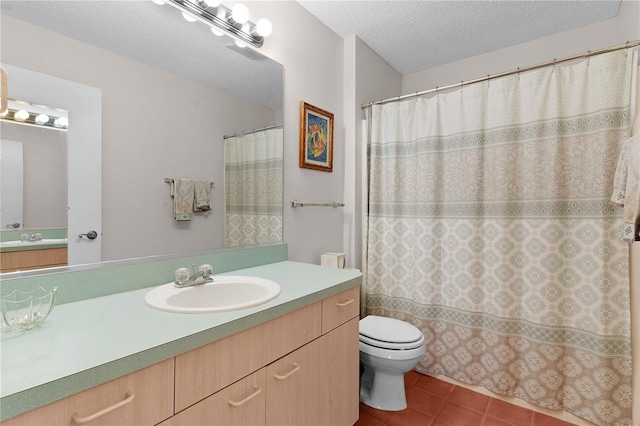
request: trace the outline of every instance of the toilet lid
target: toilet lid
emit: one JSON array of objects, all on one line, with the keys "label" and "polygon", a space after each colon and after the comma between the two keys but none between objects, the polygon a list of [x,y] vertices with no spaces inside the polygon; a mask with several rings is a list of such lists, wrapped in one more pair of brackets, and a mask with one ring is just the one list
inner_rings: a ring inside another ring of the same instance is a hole
[{"label": "toilet lid", "polygon": [[[370,315],[360,320],[359,325],[360,340],[366,343],[373,344],[376,342],[383,347],[415,347],[415,343],[421,344],[424,338],[420,330],[416,327],[406,322],[392,318]],[[384,343],[390,344],[392,345],[384,345]]]}]

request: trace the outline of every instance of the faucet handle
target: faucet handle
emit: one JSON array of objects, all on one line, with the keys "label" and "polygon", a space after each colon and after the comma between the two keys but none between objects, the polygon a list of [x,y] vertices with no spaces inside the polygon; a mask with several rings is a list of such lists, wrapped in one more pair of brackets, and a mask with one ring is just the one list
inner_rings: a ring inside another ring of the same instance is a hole
[{"label": "faucet handle", "polygon": [[213,268],[211,265],[207,264],[202,264],[199,268],[199,269],[203,274],[204,277],[209,276],[213,274]]}]

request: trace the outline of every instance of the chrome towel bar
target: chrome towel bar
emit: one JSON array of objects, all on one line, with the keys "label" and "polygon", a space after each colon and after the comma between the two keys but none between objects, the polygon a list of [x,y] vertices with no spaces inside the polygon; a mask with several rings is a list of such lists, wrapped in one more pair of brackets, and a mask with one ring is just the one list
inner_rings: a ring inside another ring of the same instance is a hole
[{"label": "chrome towel bar", "polygon": [[293,208],[302,207],[331,207],[335,208],[340,207],[344,207],[345,205],[346,204],[337,202],[329,203],[305,203],[294,200],[291,201],[291,205]]},{"label": "chrome towel bar", "polygon": [[[174,178],[164,178],[164,183],[172,183],[174,182]],[[211,185],[214,186],[214,182],[210,182]]]}]

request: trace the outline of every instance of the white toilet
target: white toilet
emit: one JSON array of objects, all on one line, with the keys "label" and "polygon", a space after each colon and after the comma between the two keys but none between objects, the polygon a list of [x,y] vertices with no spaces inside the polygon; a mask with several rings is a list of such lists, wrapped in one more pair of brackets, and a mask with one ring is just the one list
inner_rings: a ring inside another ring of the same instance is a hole
[{"label": "white toilet", "polygon": [[404,374],[414,368],[422,358],[425,352],[425,346],[424,337],[418,328],[406,322],[386,317],[370,315],[359,321],[359,334],[360,362],[364,370],[361,377],[360,392],[360,401],[376,409],[391,411],[398,411],[407,408],[404,384]]}]

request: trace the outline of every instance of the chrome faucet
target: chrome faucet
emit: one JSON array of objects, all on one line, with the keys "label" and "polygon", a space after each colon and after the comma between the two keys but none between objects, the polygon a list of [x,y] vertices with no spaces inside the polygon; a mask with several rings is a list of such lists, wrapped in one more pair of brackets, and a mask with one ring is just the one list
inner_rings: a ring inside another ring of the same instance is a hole
[{"label": "chrome faucet", "polygon": [[42,235],[39,233],[33,233],[28,236],[28,240],[29,242],[40,241],[42,240]]},{"label": "chrome faucet", "polygon": [[199,272],[195,272],[195,264],[192,264],[192,273],[188,280],[184,282],[175,281],[174,283],[175,287],[180,288],[200,285],[214,281],[212,274],[212,268],[208,265],[202,265]]}]

